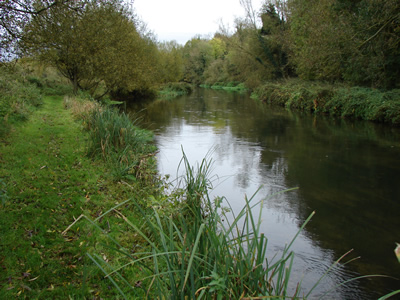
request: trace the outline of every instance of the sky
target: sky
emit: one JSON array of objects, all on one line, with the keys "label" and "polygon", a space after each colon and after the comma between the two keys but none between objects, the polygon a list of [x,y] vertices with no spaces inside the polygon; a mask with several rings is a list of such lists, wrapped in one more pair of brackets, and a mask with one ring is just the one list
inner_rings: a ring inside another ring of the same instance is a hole
[{"label": "sky", "polygon": [[[194,36],[198,34],[211,37],[218,30],[221,19],[225,26],[233,26],[235,17],[244,17],[245,11],[241,6],[239,0],[134,0],[133,6],[138,16],[147,24],[147,28],[153,32],[157,37],[157,41],[169,41],[174,40],[183,45]],[[256,11],[261,7],[262,0],[253,0],[253,6]]]}]

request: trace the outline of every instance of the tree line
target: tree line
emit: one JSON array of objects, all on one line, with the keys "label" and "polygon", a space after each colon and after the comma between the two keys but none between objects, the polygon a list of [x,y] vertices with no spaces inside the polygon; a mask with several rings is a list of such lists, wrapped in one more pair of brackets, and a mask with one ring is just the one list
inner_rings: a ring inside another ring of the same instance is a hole
[{"label": "tree line", "polygon": [[400,88],[400,2],[396,0],[323,0],[314,1],[304,0],[266,0],[258,13],[251,8],[251,1],[241,0],[247,14],[246,18],[236,20],[234,29],[232,33],[222,28],[210,39],[195,38],[188,42],[183,49],[185,80],[214,84],[220,82],[245,82],[248,87],[253,88],[266,81],[298,77],[304,80],[318,80],[328,82],[342,82],[350,85],[389,89]]},{"label": "tree line", "polygon": [[222,27],[212,38],[194,37],[183,46],[173,42],[159,43],[154,36],[129,8],[125,0],[85,0],[81,1],[65,0],[7,0],[0,3],[1,20],[0,24],[1,46],[0,57],[3,62],[6,58],[4,54],[14,51],[20,55],[32,57],[53,66],[72,83],[75,92],[82,89],[99,98],[106,94],[119,95],[150,91],[164,83],[182,81],[198,84],[229,84],[243,83],[251,89],[269,81],[298,77],[304,80],[316,80],[328,82],[340,82],[352,85],[389,89],[400,88],[400,2],[396,0],[265,0],[260,11],[255,11],[250,0],[240,0],[247,17],[236,20],[233,30]]}]

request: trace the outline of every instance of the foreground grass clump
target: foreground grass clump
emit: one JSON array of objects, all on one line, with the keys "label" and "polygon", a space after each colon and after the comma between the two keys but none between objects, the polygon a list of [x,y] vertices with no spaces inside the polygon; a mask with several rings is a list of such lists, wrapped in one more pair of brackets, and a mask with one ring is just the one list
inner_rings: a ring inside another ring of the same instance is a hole
[{"label": "foreground grass clump", "polygon": [[[235,216],[221,208],[224,198],[218,198],[212,201],[207,193],[212,186],[209,176],[211,168],[211,161],[204,160],[197,168],[191,167],[185,155],[182,161],[186,171],[179,188],[170,195],[158,200],[153,196],[153,206],[141,206],[134,200],[130,201],[140,213],[140,217],[144,222],[140,227],[135,219],[125,215],[117,206],[100,217],[107,218],[107,214],[116,211],[126,223],[127,231],[136,234],[142,241],[141,245],[132,253],[118,241],[110,236],[110,245],[107,253],[88,252],[88,256],[104,273],[124,298],[175,299],[235,299],[255,297],[273,297],[281,299],[288,297],[299,298],[301,291],[300,286],[290,293],[288,286],[294,254],[290,249],[296,237],[284,249],[274,261],[266,261],[266,256],[268,241],[260,230],[263,203],[253,203],[253,198],[245,199],[245,207]],[[256,206],[260,206],[260,215],[255,216],[252,210]],[[102,229],[95,219],[92,224],[95,228]],[[306,220],[300,231],[312,217]],[[108,259],[112,255],[114,259]]]},{"label": "foreground grass clump", "polygon": [[331,85],[322,83],[300,82],[302,81],[291,80],[291,81],[268,83],[260,87],[254,91],[252,96],[264,102],[284,106],[291,109],[297,109],[311,112],[327,114],[337,117],[350,118],[356,118],[364,120],[389,123],[395,125],[400,125],[400,90],[383,91],[369,88],[353,87],[346,87],[338,85]]},{"label": "foreground grass clump", "polygon": [[152,133],[137,126],[138,119],[133,118],[111,106],[102,106],[97,102],[88,98],[70,97],[64,97],[64,105],[69,108],[77,119],[82,121],[84,128],[89,133],[88,138],[87,154],[91,157],[101,157],[106,163],[116,180],[127,178],[132,180],[145,178],[150,179],[155,176],[156,169],[154,155],[157,148],[152,144],[153,138]]},{"label": "foreground grass clump", "polygon": [[190,84],[185,82],[171,82],[173,83],[168,83],[164,85],[158,93],[158,95],[162,98],[172,99],[173,98],[191,93],[194,87]]}]

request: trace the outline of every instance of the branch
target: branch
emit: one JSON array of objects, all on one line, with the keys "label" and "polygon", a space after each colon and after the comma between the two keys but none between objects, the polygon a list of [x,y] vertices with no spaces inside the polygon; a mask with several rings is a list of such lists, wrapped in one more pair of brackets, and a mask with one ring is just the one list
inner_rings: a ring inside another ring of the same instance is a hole
[{"label": "branch", "polygon": [[391,17],[388,21],[379,28],[378,31],[368,38],[368,39],[358,46],[359,49],[363,47],[364,45],[368,43],[376,37],[377,37],[382,30],[390,23],[399,16],[396,16],[398,15]]}]

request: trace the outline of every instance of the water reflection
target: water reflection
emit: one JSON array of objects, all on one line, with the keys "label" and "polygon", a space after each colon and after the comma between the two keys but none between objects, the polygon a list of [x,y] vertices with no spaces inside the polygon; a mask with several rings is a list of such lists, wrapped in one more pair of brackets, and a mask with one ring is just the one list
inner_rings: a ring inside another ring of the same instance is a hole
[{"label": "water reflection", "polygon": [[[145,107],[143,114],[144,123],[156,133],[156,141],[159,148],[159,168],[161,173],[175,175],[182,155],[181,146],[191,162],[201,161],[210,151],[214,162],[214,174],[218,175],[213,194],[225,196],[236,211],[242,207],[245,195],[251,196],[262,186],[256,197],[260,199],[291,187],[300,187],[295,191],[268,198],[263,215],[264,231],[268,237],[271,256],[289,242],[303,222],[314,209],[318,212],[295,243],[296,261],[292,286],[302,279],[304,288],[309,289],[334,261],[349,250],[355,248],[348,257],[362,256],[359,260],[336,270],[331,276],[327,276],[313,295],[318,295],[353,275],[380,274],[400,276],[400,266],[396,261],[393,250],[398,235],[400,203],[398,197],[400,193],[399,177],[400,165],[400,133],[398,129],[362,122],[353,122],[296,114],[257,103],[244,95],[208,90],[198,90],[190,96],[168,101],[158,101],[136,104],[133,110],[138,111]],[[400,287],[398,282],[387,279],[375,279],[355,282],[329,295],[328,299],[375,299],[389,291]]]}]

